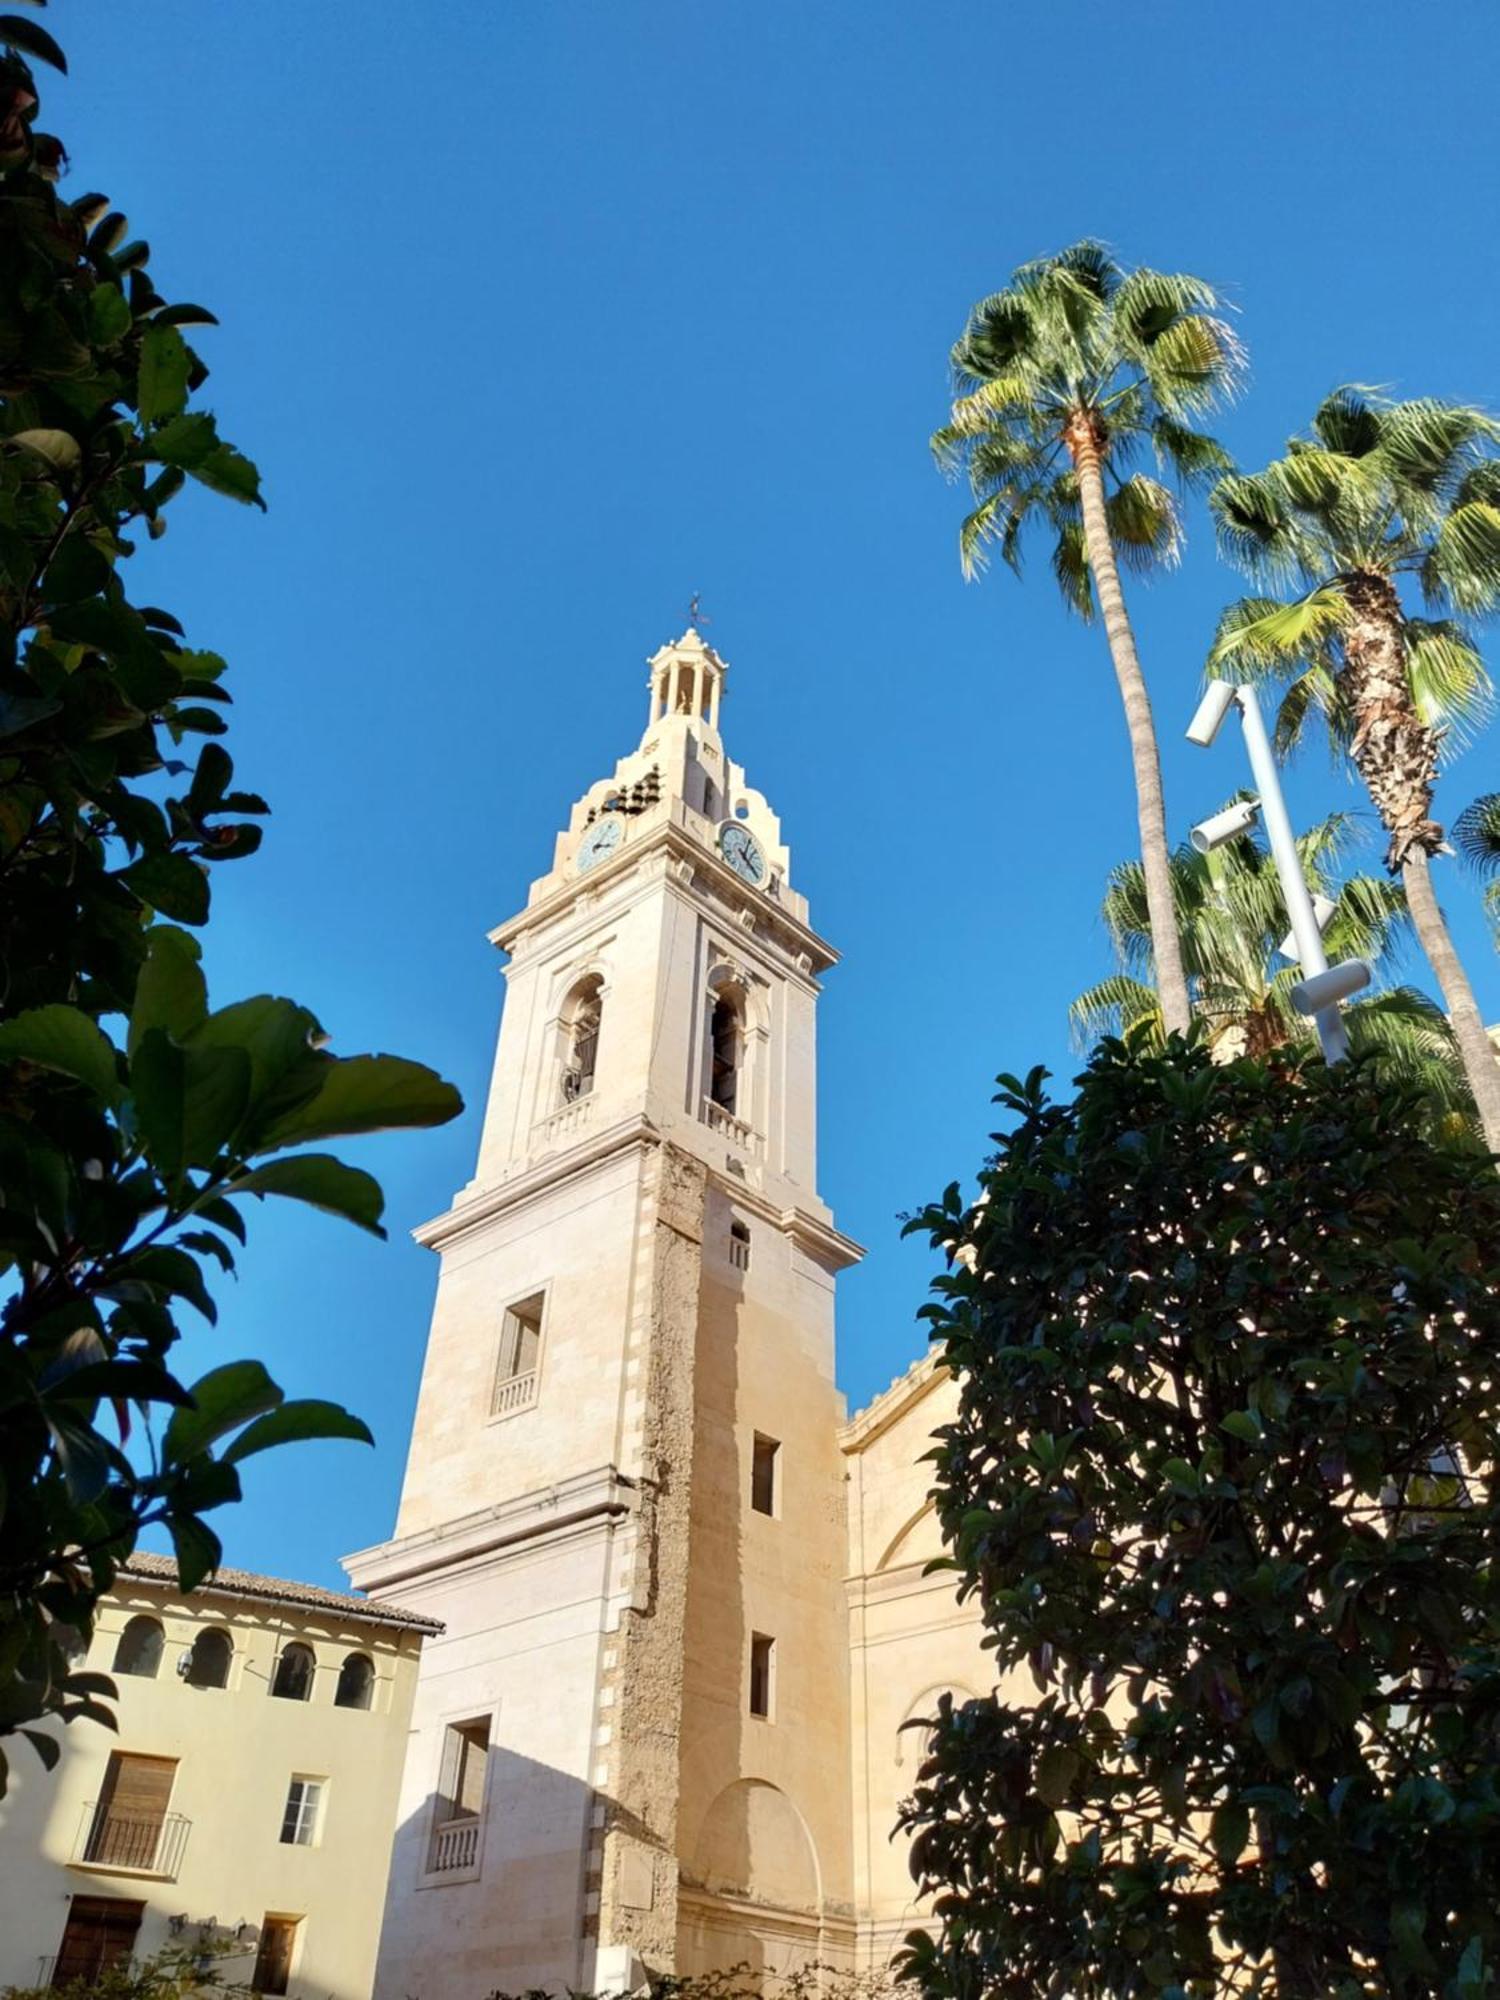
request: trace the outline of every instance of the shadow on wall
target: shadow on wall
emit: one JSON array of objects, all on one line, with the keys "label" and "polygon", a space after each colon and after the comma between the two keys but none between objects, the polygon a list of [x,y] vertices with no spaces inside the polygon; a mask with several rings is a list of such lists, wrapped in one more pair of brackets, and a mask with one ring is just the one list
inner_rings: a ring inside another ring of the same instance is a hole
[{"label": "shadow on wall", "polygon": [[583,1925],[588,1830],[595,1793],[578,1778],[494,1743],[487,1752],[477,1812],[455,1810],[459,1802],[446,1789],[433,1792],[396,1828],[375,1986],[375,2000],[438,2000],[534,1987],[577,1988],[587,1979]]}]

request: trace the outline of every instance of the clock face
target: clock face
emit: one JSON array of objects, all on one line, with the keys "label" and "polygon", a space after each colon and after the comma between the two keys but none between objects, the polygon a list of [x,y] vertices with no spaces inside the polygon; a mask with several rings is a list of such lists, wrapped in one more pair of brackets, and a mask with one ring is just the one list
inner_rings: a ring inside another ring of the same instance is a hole
[{"label": "clock face", "polygon": [[753,886],[760,887],[766,882],[768,870],[765,855],[754,835],[742,824],[736,821],[728,821],[721,827],[719,843],[721,854],[725,860],[742,878]]},{"label": "clock face", "polygon": [[599,819],[584,837],[577,854],[577,869],[582,872],[597,864],[617,849],[623,837],[623,823],[617,816],[605,815]]}]

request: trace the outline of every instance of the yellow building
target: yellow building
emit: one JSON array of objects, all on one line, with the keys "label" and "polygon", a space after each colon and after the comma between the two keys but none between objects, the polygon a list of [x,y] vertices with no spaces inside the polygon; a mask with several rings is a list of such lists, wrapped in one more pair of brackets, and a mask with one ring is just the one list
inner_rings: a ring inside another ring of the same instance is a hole
[{"label": "yellow building", "polygon": [[442,1624],[422,1656],[377,1978],[378,2000],[478,2000],[495,1988],[627,1987],[645,1971],[883,1963],[914,1915],[904,1854],[888,1837],[916,1757],[898,1727],[940,1688],[983,1683],[976,1621],[921,1564],[935,1547],[922,1456],[952,1384],[925,1366],[849,1424],[834,1384],[834,1284],[861,1251],[838,1230],[816,1187],[817,983],[837,955],[812,927],[776,813],[727,754],[720,732],[725,663],[693,630],[653,658],[642,742],[580,798],[523,910],[492,935],[508,956],[506,1001],[474,1178],[419,1236],[440,1256],[437,1296],[398,1517],[390,1540],[347,1559],[355,1584]]},{"label": "yellow building", "polygon": [[223,1975],[270,1994],[306,1995],[309,2000],[367,2000],[371,1987],[399,1784],[421,1651],[439,1627],[419,1613],[227,1568],[189,1598],[177,1592],[175,1562],[138,1554],[101,1604],[87,1666],[112,1674],[119,1688],[118,1733],[81,1721],[62,1731],[63,1759],[50,1775],[20,1746],[11,1758],[11,1792],[0,1807],[0,1984],[64,1983],[120,1958],[146,1956],[169,1944],[228,1947]]}]

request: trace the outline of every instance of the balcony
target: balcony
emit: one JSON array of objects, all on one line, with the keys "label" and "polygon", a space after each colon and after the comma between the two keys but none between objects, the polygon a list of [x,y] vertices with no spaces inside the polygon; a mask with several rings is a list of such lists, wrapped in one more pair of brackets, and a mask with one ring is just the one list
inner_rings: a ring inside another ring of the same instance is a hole
[{"label": "balcony", "polygon": [[536,1400],[538,1373],[532,1370],[512,1377],[497,1384],[493,1397],[492,1417],[506,1416],[531,1407]]},{"label": "balcony", "polygon": [[742,1152],[753,1153],[758,1150],[758,1138],[750,1124],[736,1116],[711,1098],[705,1097],[701,1100],[700,1117],[709,1128]]},{"label": "balcony", "polygon": [[551,1147],[582,1132],[592,1121],[595,1102],[594,1096],[590,1093],[577,1097],[538,1122],[533,1128],[533,1143],[540,1147]]},{"label": "balcony", "polygon": [[95,1801],[85,1806],[72,1860],[74,1865],[172,1880],[177,1878],[192,1822],[182,1814],[120,1810],[107,1803]]},{"label": "balcony", "polygon": [[473,1870],[477,1862],[480,1825],[479,1817],[452,1820],[438,1827],[434,1832],[429,1872],[439,1874]]}]

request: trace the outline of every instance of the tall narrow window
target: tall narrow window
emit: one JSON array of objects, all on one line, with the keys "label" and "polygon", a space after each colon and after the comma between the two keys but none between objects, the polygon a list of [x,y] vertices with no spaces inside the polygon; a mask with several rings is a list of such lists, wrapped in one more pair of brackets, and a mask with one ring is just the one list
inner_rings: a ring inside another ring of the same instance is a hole
[{"label": "tall narrow window", "polygon": [[298,1917],[267,1913],[263,1919],[260,1939],[251,1980],[252,1991],[258,1994],[272,1996],[284,1995],[287,1991],[291,1966],[301,1921]]},{"label": "tall narrow window", "polygon": [[733,1116],[737,1111],[742,1040],[740,1013],[733,999],[722,995],[714,1004],[710,1027],[711,1059],[710,1095],[713,1103]]},{"label": "tall narrow window", "polygon": [[130,1618],[120,1635],[113,1660],[113,1671],[118,1674],[155,1678],[159,1670],[164,1644],[163,1628],[157,1619],[143,1614]]},{"label": "tall narrow window", "polygon": [[226,1688],[233,1654],[233,1643],[229,1633],[221,1628],[208,1628],[198,1634],[193,1644],[186,1679],[191,1686],[212,1689]]},{"label": "tall narrow window", "polygon": [[371,1707],[375,1680],[374,1664],[366,1654],[356,1652],[347,1656],[341,1666],[335,1694],[335,1706],[366,1710]]},{"label": "tall narrow window", "polygon": [[472,1868],[477,1860],[479,1828],[485,1803],[490,1721],[487,1716],[448,1726],[445,1732],[429,1868],[436,1873]]},{"label": "tall narrow window", "polygon": [[591,1094],[595,1084],[599,1037],[602,1018],[602,980],[596,975],[582,982],[568,1001],[564,1015],[565,1048],[562,1081],[562,1094],[565,1102],[571,1102]]},{"label": "tall narrow window", "polygon": [[777,1440],[756,1433],[752,1442],[751,1504],[754,1510],[764,1515],[774,1516],[777,1510],[778,1462],[780,1446]]},{"label": "tall narrow window", "polygon": [[775,1640],[767,1635],[752,1633],[751,1640],[749,1693],[749,1711],[752,1716],[771,1719],[774,1698],[775,1664]]},{"label": "tall narrow window", "polygon": [[736,1220],[730,1224],[729,1243],[729,1258],[732,1266],[742,1271],[748,1270],[750,1262],[750,1231],[748,1225],[741,1221]]},{"label": "tall narrow window", "polygon": [[312,1694],[315,1666],[315,1658],[311,1648],[299,1642],[293,1642],[283,1649],[276,1663],[270,1689],[272,1696],[299,1701],[309,1700]]},{"label": "tall narrow window", "polygon": [[99,1799],[93,1809],[83,1859],[97,1865],[153,1871],[157,1870],[177,1764],[175,1759],[116,1752],[111,1753]]},{"label": "tall narrow window", "polygon": [[491,1414],[500,1415],[528,1406],[535,1396],[545,1294],[539,1292],[510,1305],[503,1316]]},{"label": "tall narrow window", "polygon": [[320,1778],[295,1775],[291,1779],[283,1814],[280,1843],[307,1846],[315,1845],[325,1782]]}]

